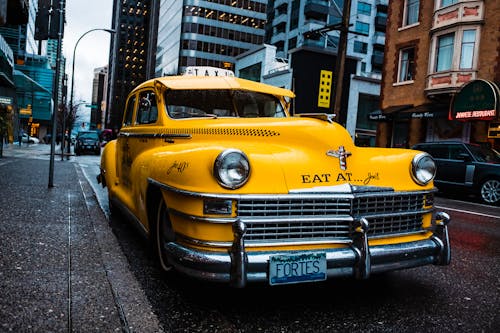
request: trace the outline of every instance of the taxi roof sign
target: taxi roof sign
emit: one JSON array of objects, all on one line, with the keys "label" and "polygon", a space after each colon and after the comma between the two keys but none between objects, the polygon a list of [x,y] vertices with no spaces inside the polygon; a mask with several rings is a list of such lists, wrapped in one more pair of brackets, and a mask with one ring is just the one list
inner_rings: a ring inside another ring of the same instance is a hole
[{"label": "taxi roof sign", "polygon": [[191,66],[186,68],[184,75],[193,76],[228,76],[233,77],[235,76],[233,71],[225,69],[215,67],[205,66]]}]

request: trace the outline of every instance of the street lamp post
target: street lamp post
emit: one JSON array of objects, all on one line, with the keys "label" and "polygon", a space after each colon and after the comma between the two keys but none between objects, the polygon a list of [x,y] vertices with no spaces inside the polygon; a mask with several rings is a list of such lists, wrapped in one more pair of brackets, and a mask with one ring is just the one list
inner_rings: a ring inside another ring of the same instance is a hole
[{"label": "street lamp post", "polygon": [[[70,112],[72,112],[74,107],[73,103],[74,91],[74,82],[75,64],[75,60],[76,50],[79,43],[82,38],[89,33],[95,31],[105,31],[109,33],[115,33],[116,31],[112,29],[99,28],[95,28],[87,31],[80,36],[75,45],[73,51],[72,68],[71,79],[70,100],[69,108]],[[63,123],[63,141],[62,139],[63,144],[61,145],[64,145],[65,126],[65,120]],[[69,154],[70,144],[68,144],[68,152]],[[61,148],[61,154],[63,154],[63,146]]]}]

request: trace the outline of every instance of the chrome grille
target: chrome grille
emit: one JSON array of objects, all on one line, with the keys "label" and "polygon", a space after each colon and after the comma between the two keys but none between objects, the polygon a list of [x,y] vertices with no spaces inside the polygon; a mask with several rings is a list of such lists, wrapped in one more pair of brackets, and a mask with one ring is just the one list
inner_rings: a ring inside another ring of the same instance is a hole
[{"label": "chrome grille", "polygon": [[239,201],[238,210],[238,215],[242,217],[270,217],[313,216],[338,215],[349,214],[351,209],[351,203],[349,198],[328,198],[301,198],[253,199],[243,199]]},{"label": "chrome grille", "polygon": [[422,215],[428,211],[423,208],[427,193],[409,193],[381,192],[357,195],[301,195],[282,196],[275,198],[270,197],[260,198],[256,197],[250,198],[241,197],[238,202],[238,216],[243,220],[247,227],[245,239],[251,241],[303,240],[307,239],[324,240],[334,238],[338,240],[349,239],[352,235],[352,221],[363,217],[367,219],[370,227],[368,233],[370,237],[377,237],[389,235],[417,232],[422,229]]}]

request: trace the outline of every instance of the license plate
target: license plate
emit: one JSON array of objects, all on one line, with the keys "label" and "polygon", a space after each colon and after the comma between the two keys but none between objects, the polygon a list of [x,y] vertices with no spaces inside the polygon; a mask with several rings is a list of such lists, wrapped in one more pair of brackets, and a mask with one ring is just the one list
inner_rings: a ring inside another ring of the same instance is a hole
[{"label": "license plate", "polygon": [[270,256],[269,265],[269,281],[270,285],[286,284],[308,282],[319,281],[326,280],[327,265],[326,264],[326,253],[300,253],[302,254]]}]

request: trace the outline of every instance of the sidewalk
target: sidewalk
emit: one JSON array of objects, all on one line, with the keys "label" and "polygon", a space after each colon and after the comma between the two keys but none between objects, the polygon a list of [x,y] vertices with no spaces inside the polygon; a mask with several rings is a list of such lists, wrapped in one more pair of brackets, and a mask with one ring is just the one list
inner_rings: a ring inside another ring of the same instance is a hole
[{"label": "sidewalk", "polygon": [[104,215],[97,203],[91,188],[77,163],[55,159],[54,188],[48,188],[50,145],[30,147],[9,145],[4,148],[4,156],[0,161],[0,332],[157,332],[162,331],[142,291],[128,269],[128,264]]}]

